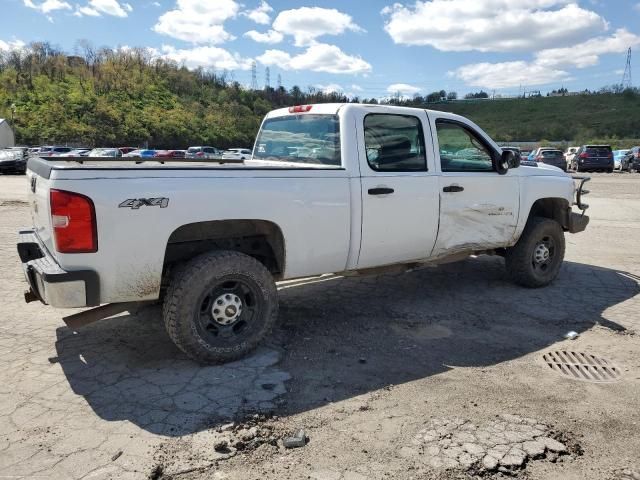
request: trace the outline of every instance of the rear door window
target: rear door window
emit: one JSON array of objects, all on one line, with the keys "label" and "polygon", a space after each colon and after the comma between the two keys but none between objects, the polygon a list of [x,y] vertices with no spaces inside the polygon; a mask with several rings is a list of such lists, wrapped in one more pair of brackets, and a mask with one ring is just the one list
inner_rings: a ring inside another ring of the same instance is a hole
[{"label": "rear door window", "polygon": [[385,114],[370,114],[365,117],[364,123],[365,148],[368,164],[374,171],[427,171],[427,166],[424,137],[420,118],[409,115]]}]

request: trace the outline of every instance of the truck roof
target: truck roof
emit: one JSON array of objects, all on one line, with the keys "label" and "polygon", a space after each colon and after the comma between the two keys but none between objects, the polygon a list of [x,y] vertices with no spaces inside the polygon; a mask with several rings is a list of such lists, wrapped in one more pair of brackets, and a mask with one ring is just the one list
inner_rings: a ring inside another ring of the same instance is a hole
[{"label": "truck roof", "polygon": [[427,115],[436,114],[440,117],[444,117],[454,119],[460,119],[465,118],[458,115],[446,112],[413,107],[407,107],[390,105],[370,104],[346,103],[326,103],[322,104],[308,104],[303,106],[310,107],[308,111],[300,111],[292,112],[291,110],[294,106],[277,109],[269,112],[265,118],[272,118],[294,114],[329,114],[336,115],[341,109],[357,110],[361,110],[365,111],[373,109],[387,108],[396,112],[400,112],[405,111],[406,114],[414,114],[418,111],[422,111],[427,113]]}]

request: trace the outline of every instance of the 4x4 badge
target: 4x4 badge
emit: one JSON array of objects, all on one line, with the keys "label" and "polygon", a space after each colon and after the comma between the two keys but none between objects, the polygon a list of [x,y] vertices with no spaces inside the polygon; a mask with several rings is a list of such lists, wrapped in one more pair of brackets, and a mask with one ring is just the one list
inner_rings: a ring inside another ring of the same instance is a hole
[{"label": "4x4 badge", "polygon": [[166,208],[169,202],[169,198],[161,197],[156,198],[146,198],[132,199],[128,199],[124,201],[119,204],[119,208],[125,208],[138,209],[142,206],[158,206],[161,208]]}]

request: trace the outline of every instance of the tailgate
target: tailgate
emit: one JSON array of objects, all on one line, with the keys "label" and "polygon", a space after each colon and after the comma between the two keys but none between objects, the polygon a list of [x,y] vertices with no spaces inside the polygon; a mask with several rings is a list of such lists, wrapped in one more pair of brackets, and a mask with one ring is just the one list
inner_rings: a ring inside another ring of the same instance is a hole
[{"label": "tailgate", "polygon": [[51,180],[47,179],[30,170],[27,171],[29,193],[28,194],[28,200],[30,207],[31,223],[35,232],[48,251],[53,254],[55,251],[53,244],[51,220],[49,202],[49,195]]}]

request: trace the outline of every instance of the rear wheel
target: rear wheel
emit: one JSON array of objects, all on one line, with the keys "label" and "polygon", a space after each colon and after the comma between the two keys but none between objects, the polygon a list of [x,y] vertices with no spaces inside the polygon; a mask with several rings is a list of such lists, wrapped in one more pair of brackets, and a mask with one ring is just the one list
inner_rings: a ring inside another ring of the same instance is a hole
[{"label": "rear wheel", "polygon": [[230,251],[215,251],[198,256],[179,268],[167,292],[164,302],[164,319],[167,332],[176,345],[192,359],[205,364],[226,362],[242,357],[255,348],[271,329],[276,320],[278,307],[276,286],[270,273],[259,261],[242,253]]},{"label": "rear wheel", "polygon": [[545,286],[552,282],[557,276],[563,261],[565,250],[565,244],[564,233],[559,223],[551,219],[540,217],[534,217],[529,220],[521,237],[515,246],[507,250],[505,258],[507,273],[514,282],[520,285],[532,288]]}]

